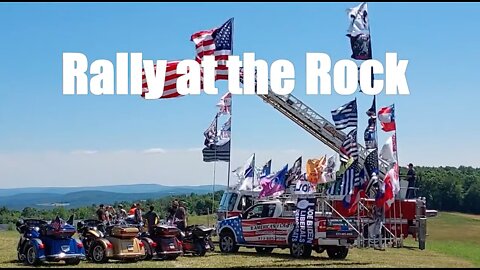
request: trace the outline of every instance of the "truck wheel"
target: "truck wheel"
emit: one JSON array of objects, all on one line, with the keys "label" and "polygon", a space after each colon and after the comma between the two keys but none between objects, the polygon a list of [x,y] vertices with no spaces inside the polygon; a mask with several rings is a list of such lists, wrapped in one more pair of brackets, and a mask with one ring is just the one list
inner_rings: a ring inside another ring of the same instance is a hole
[{"label": "truck wheel", "polygon": [[78,258],[74,258],[72,259],[68,259],[65,261],[66,265],[78,265],[80,263],[80,259]]},{"label": "truck wheel", "polygon": [[290,248],[290,254],[295,258],[308,258],[311,256],[312,250],[312,246],[307,244],[295,243],[291,243]]},{"label": "truck wheel", "polygon": [[106,255],[106,250],[103,245],[99,242],[94,242],[91,247],[91,251],[90,252],[92,261],[95,263],[105,263],[108,261],[108,257]]},{"label": "truck wheel", "polygon": [[37,259],[37,251],[35,247],[33,245],[29,244],[25,247],[25,252],[24,256],[25,256],[24,262],[26,265],[33,266],[39,265],[41,261]]},{"label": "truck wheel", "polygon": [[272,252],[274,249],[275,248],[267,247],[255,247],[256,252],[260,254],[267,254],[272,253]]},{"label": "truck wheel", "polygon": [[330,259],[338,260],[342,260],[346,258],[348,254],[348,248],[343,246],[337,246],[335,247],[331,247],[327,248],[327,253]]},{"label": "truck wheel", "polygon": [[226,253],[234,253],[238,251],[239,250],[239,246],[236,245],[235,237],[234,237],[233,233],[229,232],[222,232],[220,236],[220,239],[219,243],[221,252]]}]

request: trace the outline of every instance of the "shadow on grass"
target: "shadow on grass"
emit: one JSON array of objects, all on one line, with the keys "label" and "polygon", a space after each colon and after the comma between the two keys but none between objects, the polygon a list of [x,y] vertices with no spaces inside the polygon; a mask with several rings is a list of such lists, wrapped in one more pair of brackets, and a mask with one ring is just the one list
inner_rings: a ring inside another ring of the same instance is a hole
[{"label": "shadow on grass", "polygon": [[[136,261],[132,261],[112,260],[108,261],[108,263],[94,263],[90,261],[84,260],[80,262],[80,266],[82,264],[88,264],[97,265],[99,266],[111,264],[122,265],[122,264],[126,265],[130,264],[134,264],[137,262]],[[68,265],[63,262],[49,262],[47,261],[35,266],[36,267],[48,268],[49,267],[62,267],[62,268],[67,266],[74,267],[78,267],[78,265]],[[17,266],[25,267],[26,266],[24,263],[20,262],[17,260],[11,260],[6,262],[9,263],[13,264]]]},{"label": "shadow on grass", "polygon": [[[281,259],[269,264],[265,264],[254,266],[236,266],[234,267],[243,268],[270,267],[282,267],[295,266],[295,262],[298,262],[298,264],[304,266],[306,262],[314,262],[312,263],[308,263],[308,266],[346,266],[367,266],[373,264],[366,262],[360,262],[348,261],[348,259],[342,260],[334,260],[324,257],[312,256],[306,259],[302,258],[296,259],[292,258],[290,254],[275,253],[265,254],[261,254],[254,252],[238,251],[240,252],[233,253],[236,255],[249,256],[258,258],[263,257],[274,258]],[[223,256],[228,256],[233,254],[226,254],[218,252],[214,252],[218,255]]]}]

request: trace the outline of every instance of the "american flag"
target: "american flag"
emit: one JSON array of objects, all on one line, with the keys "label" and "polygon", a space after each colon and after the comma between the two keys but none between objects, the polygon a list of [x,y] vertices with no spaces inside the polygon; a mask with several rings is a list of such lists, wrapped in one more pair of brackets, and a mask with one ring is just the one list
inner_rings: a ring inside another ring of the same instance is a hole
[{"label": "american flag", "polygon": [[378,175],[378,151],[375,149],[369,153],[365,159],[364,166],[368,175],[366,176],[370,178],[374,173],[377,175]]},{"label": "american flag", "polygon": [[337,131],[338,130],[342,130],[348,127],[357,127],[357,106],[356,99],[344,105],[343,105],[335,110],[331,111],[333,120],[335,123]]},{"label": "american flag", "polygon": [[233,229],[236,236],[236,241],[240,244],[245,243],[245,240],[243,236],[243,232],[241,223],[239,218],[238,217],[234,218],[228,219],[221,221],[220,226],[221,227],[228,227]]},{"label": "american flag", "polygon": [[196,59],[199,63],[203,60],[203,56],[210,55],[214,55],[217,62],[217,64],[215,80],[228,80],[228,69],[226,65],[228,58],[232,53],[233,46],[232,42],[233,24],[233,18],[231,18],[220,27],[209,30],[203,30],[195,33],[191,36],[191,40],[196,44]]},{"label": "american flag", "polygon": [[378,182],[378,176],[379,172],[378,165],[378,153],[377,148],[369,153],[365,159],[364,165],[366,172],[366,176],[368,180],[367,189],[366,187],[367,192],[369,192],[372,186]]},{"label": "american flag", "polygon": [[[250,243],[248,244],[273,245],[283,245],[288,244],[288,235],[295,225],[295,219],[287,217],[283,218],[279,218],[265,217],[262,213],[262,217],[247,219],[232,218],[224,220],[220,223],[219,227],[228,227],[234,230],[237,243],[241,244]],[[267,204],[263,208],[271,206]],[[271,208],[270,207],[269,212],[275,208]],[[283,226],[278,226],[280,224]]]},{"label": "american flag", "polygon": [[340,161],[346,163],[347,163],[350,158],[354,158],[355,160],[358,156],[357,137],[357,129],[354,129],[348,133],[345,140],[342,144],[341,148],[340,149]]},{"label": "american flag", "polygon": [[[181,96],[177,91],[176,85],[177,79],[183,74],[177,74],[176,72],[177,66],[180,61],[167,61],[165,80],[164,91],[161,99],[173,98]],[[142,70],[142,97],[145,97],[145,94],[149,91],[145,73],[145,70]],[[156,73],[156,64],[154,67]]]}]

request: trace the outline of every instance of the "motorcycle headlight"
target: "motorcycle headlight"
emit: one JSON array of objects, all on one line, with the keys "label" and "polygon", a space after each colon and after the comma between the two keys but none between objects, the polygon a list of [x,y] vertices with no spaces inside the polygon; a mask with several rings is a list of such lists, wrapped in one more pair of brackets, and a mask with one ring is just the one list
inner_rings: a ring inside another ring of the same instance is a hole
[{"label": "motorcycle headlight", "polygon": [[40,229],[39,227],[34,227],[34,230],[38,232]]},{"label": "motorcycle headlight", "polygon": [[93,227],[93,230],[97,230],[97,227]]}]

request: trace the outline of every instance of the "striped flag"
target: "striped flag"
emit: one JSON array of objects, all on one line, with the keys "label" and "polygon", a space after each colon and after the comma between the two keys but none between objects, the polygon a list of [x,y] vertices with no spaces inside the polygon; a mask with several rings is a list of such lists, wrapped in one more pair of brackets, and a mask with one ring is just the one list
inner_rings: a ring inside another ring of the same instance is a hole
[{"label": "striped flag", "polygon": [[332,111],[331,110],[333,120],[336,126],[337,131],[338,130],[342,130],[348,127],[357,127],[357,118],[358,120],[357,111],[357,106],[356,99],[354,99],[354,100],[348,103],[343,105],[337,109]]},{"label": "striped flag", "polygon": [[215,144],[210,147],[207,147],[202,150],[203,156],[203,161],[206,162],[223,161],[227,162],[230,161],[230,141],[228,140],[225,144],[221,145]]},{"label": "striped flag", "polygon": [[343,196],[348,195],[352,193],[355,182],[358,177],[358,161],[355,161],[344,173],[341,181],[337,181],[327,190],[327,194],[332,195],[341,195]]},{"label": "striped flag", "polygon": [[350,158],[357,159],[358,157],[357,135],[357,129],[354,129],[348,133],[345,140],[342,144],[342,145],[340,149],[340,161],[344,163],[347,163]]},{"label": "striped flag", "polygon": [[208,129],[204,133],[205,137],[205,141],[204,143],[206,147],[202,150],[204,162],[223,161],[230,162],[230,119],[224,124],[221,130],[217,132],[217,125],[218,113],[214,120]]},{"label": "striped flag", "polygon": [[[180,61],[167,61],[165,80],[164,91],[161,99],[180,97],[181,95],[177,92],[177,88],[176,84],[177,80],[183,74],[177,74],[176,72],[177,66]],[[145,98],[145,94],[149,91],[145,73],[145,70],[142,70],[142,97]],[[154,65],[154,70],[156,73],[156,65]]]},{"label": "striped flag", "polygon": [[191,36],[191,40],[196,44],[196,60],[200,63],[205,55],[214,55],[217,62],[217,64],[215,80],[228,80],[228,69],[225,62],[228,60],[228,56],[232,54],[233,44],[232,33],[233,35],[233,18],[231,18],[220,27],[209,30],[203,30],[195,33]]},{"label": "striped flag", "polygon": [[[343,199],[343,205],[348,211],[347,210],[348,215],[350,215],[354,214],[357,210],[357,205],[361,198],[365,197],[365,193],[366,185],[367,182],[365,176],[365,169],[361,169],[358,173],[358,175],[355,179],[354,183],[353,190],[350,194],[345,195]],[[360,169],[357,166],[356,169]]]}]

